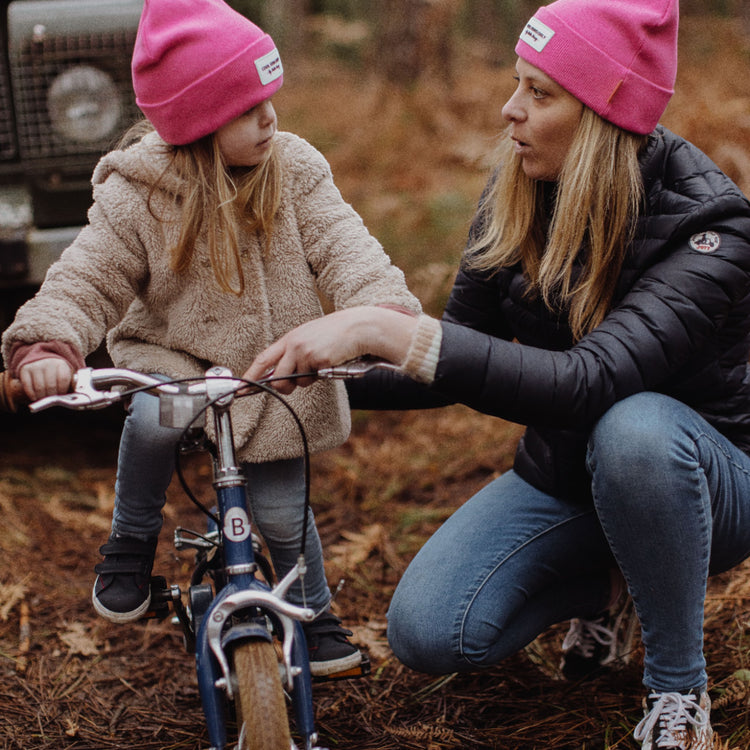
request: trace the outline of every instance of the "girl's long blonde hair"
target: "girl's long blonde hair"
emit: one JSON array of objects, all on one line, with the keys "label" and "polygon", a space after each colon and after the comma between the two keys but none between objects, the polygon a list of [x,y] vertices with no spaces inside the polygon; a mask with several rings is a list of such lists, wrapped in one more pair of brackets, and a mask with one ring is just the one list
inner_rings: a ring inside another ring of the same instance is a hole
[{"label": "girl's long blonde hair", "polygon": [[493,272],[520,262],[532,294],[539,294],[549,308],[558,311],[568,309],[569,321],[575,340],[579,339],[598,325],[607,313],[641,206],[643,191],[638,155],[648,137],[628,132],[606,121],[590,109],[584,106],[582,117],[557,182],[552,217],[548,216],[543,183],[527,177],[507,135],[503,137],[498,150],[498,174],[483,203],[484,227],[468,248],[467,263],[470,268]]},{"label": "girl's long blonde hair", "polygon": [[[239,295],[243,292],[245,283],[241,260],[240,231],[257,232],[265,236],[266,246],[270,239],[275,216],[281,201],[281,169],[276,149],[272,147],[266,158],[255,167],[231,170],[226,165],[215,137],[211,134],[190,144],[168,147],[171,155],[170,163],[161,175],[174,168],[189,189],[176,198],[181,207],[181,225],[177,243],[169,249],[171,266],[176,273],[184,272],[190,265],[199,233],[205,233],[212,270],[219,285],[223,290]],[[121,147],[125,147],[154,129],[147,120],[132,127],[121,142]],[[149,211],[159,220],[152,206],[151,196],[160,188],[161,178],[150,188]]]}]

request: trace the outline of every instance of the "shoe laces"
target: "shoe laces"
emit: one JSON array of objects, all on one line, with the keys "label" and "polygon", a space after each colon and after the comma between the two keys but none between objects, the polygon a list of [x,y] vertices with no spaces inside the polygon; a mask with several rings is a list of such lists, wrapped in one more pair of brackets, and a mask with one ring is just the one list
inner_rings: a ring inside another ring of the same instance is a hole
[{"label": "shoe laces", "polygon": [[614,630],[604,624],[610,620],[606,615],[594,620],[576,619],[572,620],[570,628],[563,641],[562,650],[565,652],[575,649],[577,653],[586,658],[593,657],[597,644],[607,648],[614,643],[616,635]]},{"label": "shoe laces", "polygon": [[699,697],[693,694],[683,694],[675,692],[658,693],[654,692],[649,696],[650,712],[639,722],[634,731],[634,738],[638,741],[643,741],[658,729],[660,735],[654,738],[654,748],[673,748],[677,750],[687,750],[689,746],[686,742],[686,731],[691,724],[698,731],[707,728],[709,721],[708,712],[699,705]]}]

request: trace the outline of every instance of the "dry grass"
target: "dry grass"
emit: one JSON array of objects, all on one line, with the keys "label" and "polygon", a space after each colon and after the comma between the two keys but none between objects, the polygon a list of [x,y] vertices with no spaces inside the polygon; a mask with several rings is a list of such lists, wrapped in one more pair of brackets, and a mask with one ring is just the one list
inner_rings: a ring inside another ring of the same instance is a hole
[{"label": "dry grass", "polygon": [[[359,420],[349,444],[315,460],[314,494],[331,582],[347,579],[336,606],[372,658],[373,674],[367,679],[316,685],[317,714],[322,740],[328,747],[373,750],[473,748],[503,750],[563,748],[628,748],[640,711],[640,651],[628,667],[579,685],[557,679],[561,627],[554,628],[508,662],[480,674],[437,678],[412,672],[393,659],[385,640],[385,609],[398,578],[418,547],[459,503],[509,463],[519,428],[457,407],[433,412],[371,415]],[[180,635],[169,622],[115,627],[93,616],[88,600],[97,547],[104,539],[111,509],[117,425],[98,422],[92,434],[84,434],[80,419],[72,432],[62,417],[9,422],[0,434],[0,501],[4,522],[0,545],[0,700],[4,719],[0,726],[0,747],[16,750],[122,748],[198,750],[206,744],[191,657],[183,651]],[[706,647],[714,702],[713,721],[726,750],[749,747],[748,604],[748,564],[712,581],[706,612]],[[173,552],[168,541],[176,523],[202,529],[202,522],[176,488],[172,490],[156,569],[184,587],[191,556]],[[206,498],[207,465],[195,458],[187,473]]]}]

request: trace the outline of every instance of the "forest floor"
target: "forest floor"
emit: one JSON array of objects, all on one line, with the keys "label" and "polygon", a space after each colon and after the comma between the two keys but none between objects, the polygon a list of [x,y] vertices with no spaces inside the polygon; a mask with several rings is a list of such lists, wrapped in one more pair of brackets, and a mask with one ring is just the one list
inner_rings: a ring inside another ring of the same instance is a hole
[{"label": "forest floor", "polygon": [[[507,662],[480,674],[437,677],[412,672],[393,658],[385,639],[385,612],[395,584],[418,547],[459,503],[508,466],[520,429],[457,406],[429,412],[368,414],[357,420],[349,443],[314,460],[312,494],[332,585],[345,581],[334,607],[371,657],[371,676],[314,685],[321,744],[334,750],[459,749],[522,750],[632,748],[632,731],[641,714],[641,651],[637,648],[629,665],[577,685],[561,680],[557,672],[564,626],[557,626]],[[94,569],[110,523],[119,419],[107,414],[45,415],[6,418],[0,437],[0,714],[0,748],[7,750],[121,750],[198,750],[207,746],[192,656],[184,651],[181,633],[168,619],[118,627],[95,616],[89,601]],[[706,612],[706,649],[714,708],[712,719],[723,748],[749,748],[750,566],[746,565],[711,581]],[[155,572],[186,589],[193,553],[174,551],[170,542],[175,525],[201,530],[205,523],[175,482],[170,491]],[[198,455],[187,462],[186,475],[200,500],[209,501],[209,465]]]},{"label": "forest floor", "polygon": [[[578,685],[560,680],[557,672],[564,626],[558,625],[507,662],[479,674],[438,678],[413,672],[394,659],[385,641],[385,614],[393,588],[416,550],[449,514],[482,485],[509,467],[521,427],[456,406],[428,412],[355,413],[353,434],[344,446],[314,458],[312,495],[332,584],[345,579],[335,607],[373,661],[370,677],[315,685],[316,709],[322,744],[332,749],[369,750],[474,748],[492,750],[606,749],[635,747],[631,732],[641,716],[641,652],[637,648],[629,665]],[[184,651],[180,631],[167,620],[117,627],[96,617],[89,602],[94,569],[110,523],[120,414],[0,416],[0,750],[198,749],[207,747],[192,657]],[[439,312],[472,210],[486,175],[486,149],[500,126],[499,109],[512,84],[510,73],[474,62],[448,93],[443,84],[425,83],[408,92],[394,91],[370,74],[318,60],[290,68],[277,104],[283,126],[305,135],[328,155],[341,189],[393,254],[427,309]],[[750,82],[747,45],[727,45],[734,28],[728,24],[710,34],[697,23],[688,24],[678,90],[664,122],[702,147],[748,191],[750,187]],[[706,652],[719,748],[748,750],[750,741],[750,563],[711,580],[706,607]],[[203,521],[174,483],[170,491],[155,572],[186,588],[192,555],[175,552],[169,542],[175,525],[201,529]],[[194,456],[185,471],[198,496],[208,498],[209,466]]]}]

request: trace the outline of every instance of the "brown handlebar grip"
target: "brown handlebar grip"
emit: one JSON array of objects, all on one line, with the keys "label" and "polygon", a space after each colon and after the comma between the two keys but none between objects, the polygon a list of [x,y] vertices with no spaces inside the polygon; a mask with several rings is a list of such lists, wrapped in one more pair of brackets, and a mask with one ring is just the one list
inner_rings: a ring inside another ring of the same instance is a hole
[{"label": "brown handlebar grip", "polygon": [[20,405],[27,404],[29,400],[26,396],[22,386],[20,380],[12,378],[8,372],[0,372],[0,411],[15,413]]}]

